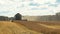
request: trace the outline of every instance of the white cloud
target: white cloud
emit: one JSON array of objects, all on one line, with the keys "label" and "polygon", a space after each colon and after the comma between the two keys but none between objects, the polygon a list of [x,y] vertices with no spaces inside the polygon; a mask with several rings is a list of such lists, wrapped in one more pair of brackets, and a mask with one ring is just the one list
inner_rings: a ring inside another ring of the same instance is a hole
[{"label": "white cloud", "polygon": [[[49,6],[49,3],[52,5],[53,4],[56,4],[56,1],[57,0],[32,0],[34,1],[28,0],[22,0],[24,1],[20,0],[0,0],[0,12],[3,11],[4,12],[5,11],[9,11],[11,13],[7,14],[1,14],[4,15],[10,16],[8,15],[12,16],[15,15],[18,11],[19,12],[23,15],[45,15],[50,14],[48,15],[52,14],[56,14],[55,13],[60,11],[60,9],[59,11],[60,5],[57,4],[58,5],[57,7]],[[40,6],[35,5],[37,6],[32,6],[28,5],[31,3],[36,3]],[[37,8],[39,10],[31,10],[31,8]],[[44,9],[45,9],[46,7],[46,10],[41,10]],[[47,3],[48,3],[48,4],[44,4]],[[55,6],[56,5],[54,5],[54,6]],[[12,15],[12,14],[13,14],[13,15]]]},{"label": "white cloud", "polygon": [[49,2],[54,4],[56,1],[57,0],[34,0],[34,2],[42,4],[47,3]]}]

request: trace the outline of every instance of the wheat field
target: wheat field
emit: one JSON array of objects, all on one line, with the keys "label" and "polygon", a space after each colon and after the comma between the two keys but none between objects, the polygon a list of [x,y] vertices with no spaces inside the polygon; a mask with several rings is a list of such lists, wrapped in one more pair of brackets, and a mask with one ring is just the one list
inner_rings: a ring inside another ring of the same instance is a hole
[{"label": "wheat field", "polygon": [[32,30],[31,30],[20,24],[19,25],[13,22],[7,21],[0,21],[0,34],[43,34]]},{"label": "wheat field", "polygon": [[30,21],[12,21],[14,22],[8,21],[0,21],[0,34],[60,34],[60,22],[42,22]]},{"label": "wheat field", "polygon": [[50,22],[42,22],[30,21],[14,21],[15,23],[24,25],[26,27],[31,30],[32,30],[45,34],[60,34],[60,22],[55,21],[57,22],[54,21]]}]

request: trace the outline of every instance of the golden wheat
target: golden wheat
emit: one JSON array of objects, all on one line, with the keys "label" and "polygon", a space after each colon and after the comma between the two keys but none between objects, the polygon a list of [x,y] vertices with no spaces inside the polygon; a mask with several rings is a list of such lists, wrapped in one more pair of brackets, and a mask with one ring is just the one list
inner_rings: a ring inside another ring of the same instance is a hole
[{"label": "golden wheat", "polygon": [[19,25],[13,22],[5,21],[0,21],[0,34],[42,34],[35,31],[30,30],[27,28],[21,25]]}]

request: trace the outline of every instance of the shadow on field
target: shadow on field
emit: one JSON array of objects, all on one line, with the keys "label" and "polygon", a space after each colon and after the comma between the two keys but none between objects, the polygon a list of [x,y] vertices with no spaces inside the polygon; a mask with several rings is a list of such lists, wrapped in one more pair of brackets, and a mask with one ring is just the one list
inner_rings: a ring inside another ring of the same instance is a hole
[{"label": "shadow on field", "polygon": [[[37,22],[27,21],[14,21],[15,23],[24,25],[26,27],[29,29],[39,32],[43,33],[44,34],[60,34],[60,29],[54,29],[45,27],[41,25],[38,25],[38,23],[42,24],[41,23],[43,22]],[[44,24],[46,24],[46,23],[42,23]],[[50,24],[49,22],[48,24]],[[51,24],[52,24],[52,23],[51,22]]]}]

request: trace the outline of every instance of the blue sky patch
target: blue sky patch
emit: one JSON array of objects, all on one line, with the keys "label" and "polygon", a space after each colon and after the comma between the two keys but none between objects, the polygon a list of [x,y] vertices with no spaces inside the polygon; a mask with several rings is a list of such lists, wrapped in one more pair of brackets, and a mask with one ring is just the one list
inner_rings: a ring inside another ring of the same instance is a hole
[{"label": "blue sky patch", "polygon": [[30,3],[29,6],[40,6],[40,4],[36,3]]}]

